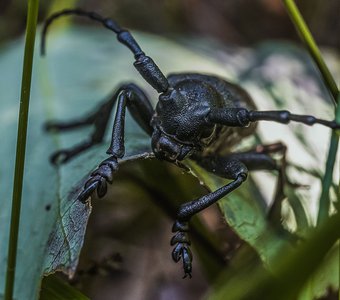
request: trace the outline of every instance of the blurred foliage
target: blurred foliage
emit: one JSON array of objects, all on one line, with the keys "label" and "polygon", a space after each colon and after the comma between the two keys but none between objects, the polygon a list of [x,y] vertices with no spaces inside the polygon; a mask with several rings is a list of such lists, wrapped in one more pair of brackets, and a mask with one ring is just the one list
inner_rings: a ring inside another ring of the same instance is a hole
[{"label": "blurred foliage", "polygon": [[[98,12],[104,15],[114,18],[126,27],[162,34],[167,36],[175,34],[196,35],[215,38],[228,44],[238,44],[247,45],[269,39],[288,39],[298,41],[294,28],[288,17],[281,0],[213,0],[209,1],[201,0],[123,0],[107,1],[81,0],[68,3],[64,1],[64,7],[77,6]],[[297,4],[301,10],[318,44],[339,47],[339,36],[333,32],[340,32],[340,20],[338,16],[340,5],[339,0],[297,0]],[[18,0],[2,0],[0,11],[0,40],[10,38],[23,32],[25,21],[25,2]],[[50,5],[48,1],[43,1],[41,6],[40,21],[45,18]]]},{"label": "blurred foliage", "polygon": [[40,295],[40,300],[88,300],[90,299],[79,292],[79,291],[72,287],[67,283],[56,275],[53,275],[43,278]]}]

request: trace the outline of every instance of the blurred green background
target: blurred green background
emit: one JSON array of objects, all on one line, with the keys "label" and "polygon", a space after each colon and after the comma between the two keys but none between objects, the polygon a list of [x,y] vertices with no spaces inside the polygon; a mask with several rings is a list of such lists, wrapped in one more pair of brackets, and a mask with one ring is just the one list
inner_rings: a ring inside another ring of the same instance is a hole
[{"label": "blurred green background", "polygon": [[[228,44],[249,45],[260,41],[272,39],[286,39],[299,41],[293,26],[286,13],[281,0],[189,0],[118,0],[112,1],[84,0],[82,1],[41,1],[39,18],[41,22],[46,17],[52,5],[63,7],[76,6],[89,10],[93,10],[104,15],[114,18],[127,28],[162,34],[166,36],[177,35],[198,35],[202,37],[212,37]],[[340,39],[336,33],[340,31],[340,20],[338,16],[340,8],[340,0],[297,0],[296,2],[303,14],[315,38],[320,45],[336,47],[339,51]],[[26,1],[16,0],[0,0],[0,41],[19,35],[24,31],[26,10]]]}]

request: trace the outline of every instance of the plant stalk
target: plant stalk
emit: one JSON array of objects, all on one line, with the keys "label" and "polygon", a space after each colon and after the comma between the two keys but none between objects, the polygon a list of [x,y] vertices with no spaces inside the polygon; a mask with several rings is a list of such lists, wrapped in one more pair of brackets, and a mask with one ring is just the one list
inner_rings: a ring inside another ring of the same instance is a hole
[{"label": "plant stalk", "polygon": [[324,81],[329,90],[335,105],[339,92],[339,90],[335,81],[327,66],[317,45],[301,14],[298,8],[293,0],[283,0],[283,2],[293,23],[303,42],[306,44],[307,48],[318,67]]},{"label": "plant stalk", "polygon": [[[283,0],[289,15],[299,34],[315,62],[330,93],[335,104],[340,103],[340,93],[336,83],[326,64],[316,43],[301,14],[294,1],[295,0]],[[328,155],[326,165],[325,175],[322,181],[322,190],[320,198],[319,210],[317,220],[317,224],[319,224],[327,218],[329,213],[330,203],[329,191],[332,181],[335,160],[338,147],[339,136],[334,130],[332,133]],[[340,110],[337,106],[336,113],[336,119],[337,123],[340,123]]]},{"label": "plant stalk", "polygon": [[35,38],[39,4],[39,0],[28,0],[28,11],[26,29],[26,34],[24,55],[22,81],[19,114],[19,120],[17,138],[15,169],[12,198],[12,205],[10,231],[9,239],[7,267],[4,300],[13,300],[14,283],[16,264],[18,237],[20,216],[22,193],[23,179],[25,158],[26,146],[27,129],[29,105],[32,71]]},{"label": "plant stalk", "polygon": [[[317,220],[318,226],[322,222],[327,218],[329,214],[330,204],[330,199],[329,192],[331,185],[333,181],[333,173],[336,156],[338,148],[339,138],[338,134],[333,130],[331,137],[329,149],[326,164],[325,174],[322,181],[322,190],[320,198],[318,215]],[[338,124],[340,124],[340,105],[338,105],[336,109],[336,117],[335,119]],[[337,102],[340,103],[340,94],[339,92]]]}]

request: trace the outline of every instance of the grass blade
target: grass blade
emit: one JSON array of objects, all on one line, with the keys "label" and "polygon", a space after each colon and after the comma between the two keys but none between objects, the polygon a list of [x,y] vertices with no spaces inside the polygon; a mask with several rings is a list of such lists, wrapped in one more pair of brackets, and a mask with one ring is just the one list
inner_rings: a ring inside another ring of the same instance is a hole
[{"label": "grass blade", "polygon": [[301,38],[306,45],[308,50],[318,67],[322,75],[322,77],[332,96],[334,102],[336,105],[336,100],[338,96],[339,91],[336,83],[328,68],[314,39],[303,18],[301,14],[294,1],[295,0],[283,0],[285,6],[291,19],[297,30]]},{"label": "grass blade", "polygon": [[[302,16],[294,1],[295,0],[283,0],[289,15],[300,36],[318,67],[321,74],[335,104],[339,103],[340,99],[340,95],[339,90],[335,81],[327,66],[315,41]],[[334,164],[338,147],[339,138],[336,132],[334,130],[332,133],[328,155],[326,165],[325,175],[322,181],[322,192],[321,192],[319,209],[317,222],[318,224],[328,217],[329,210],[330,206],[329,189],[332,183]],[[340,111],[338,107],[336,111],[336,121],[340,124]]]},{"label": "grass blade", "polygon": [[[330,207],[330,197],[329,192],[331,185],[333,181],[333,173],[336,156],[338,148],[339,136],[336,132],[333,131],[331,137],[330,145],[326,163],[326,167],[325,174],[322,181],[322,190],[320,198],[318,216],[317,220],[317,224],[319,224],[325,220],[328,216]],[[338,105],[336,111],[336,122],[340,124],[340,105]],[[337,101],[339,104],[340,98],[340,93],[339,93]]]},{"label": "grass blade", "polygon": [[19,121],[17,137],[17,143],[15,169],[13,189],[12,200],[12,209],[11,216],[10,233],[8,249],[8,254],[6,278],[5,291],[5,300],[11,300],[13,297],[14,283],[16,260],[19,225],[22,193],[23,178],[26,146],[27,127],[32,71],[32,70],[35,36],[39,4],[39,0],[28,0],[28,13],[26,29],[26,36],[24,56],[22,81],[21,92],[19,116]]}]

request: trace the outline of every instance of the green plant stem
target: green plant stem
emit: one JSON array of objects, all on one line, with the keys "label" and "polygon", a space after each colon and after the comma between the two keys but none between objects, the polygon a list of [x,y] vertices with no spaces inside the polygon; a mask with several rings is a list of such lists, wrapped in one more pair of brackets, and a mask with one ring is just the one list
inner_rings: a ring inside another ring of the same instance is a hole
[{"label": "green plant stem", "polygon": [[295,0],[283,0],[289,15],[299,34],[301,38],[306,45],[308,50],[313,58],[319,69],[322,75],[322,77],[332,96],[334,102],[336,105],[336,100],[338,96],[339,91],[337,85],[326,64],[322,57],[321,53],[317,45],[301,14],[294,1]]},{"label": "green plant stem", "polygon": [[27,128],[29,104],[33,59],[35,38],[37,21],[39,4],[39,0],[28,0],[28,12],[26,28],[26,35],[24,56],[22,82],[19,115],[19,120],[17,138],[16,158],[12,200],[12,206],[10,230],[6,279],[5,288],[5,300],[12,300],[13,296],[16,260],[19,226],[22,192],[24,168],[26,146]]},{"label": "green plant stem", "polygon": [[[335,104],[340,103],[340,95],[338,87],[325,62],[323,59],[320,51],[298,8],[293,0],[283,0],[289,15],[291,18],[300,36],[318,67],[325,83],[333,99]],[[337,133],[333,131],[332,133],[328,155],[326,165],[325,175],[322,181],[322,190],[320,198],[320,202],[317,223],[319,224],[328,217],[330,205],[329,190],[332,183],[334,164],[338,147],[339,138]],[[337,123],[340,123],[340,112],[339,107],[337,107],[336,114],[336,119]]]},{"label": "green plant stem", "polygon": [[[327,159],[326,163],[326,167],[325,174],[322,181],[322,190],[320,198],[318,216],[317,220],[317,224],[319,224],[327,218],[329,214],[330,203],[329,190],[331,185],[333,181],[333,173],[336,156],[338,148],[339,137],[337,133],[333,130],[331,137],[330,145]],[[336,122],[340,124],[340,105],[338,105],[336,111],[336,119],[335,117]],[[338,96],[337,102],[340,103],[340,93]]]}]

